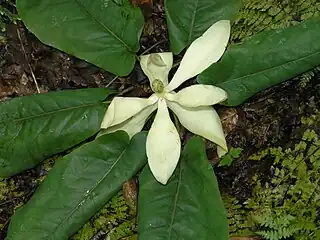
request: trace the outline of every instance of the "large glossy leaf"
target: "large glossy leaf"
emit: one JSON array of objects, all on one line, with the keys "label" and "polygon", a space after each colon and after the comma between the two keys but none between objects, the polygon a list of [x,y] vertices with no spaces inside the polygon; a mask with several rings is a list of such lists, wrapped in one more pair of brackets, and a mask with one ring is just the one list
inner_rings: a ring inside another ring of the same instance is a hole
[{"label": "large glossy leaf", "polygon": [[296,26],[284,29],[273,30],[260,33],[248,39],[242,44],[233,46],[228,49],[220,62],[214,64],[198,76],[198,82],[205,84],[211,84],[219,86],[228,92],[228,104],[233,106],[240,104],[256,93],[266,88],[286,80],[315,67],[320,64],[320,18],[316,18],[304,22]]},{"label": "large glossy leaf", "polygon": [[145,150],[146,132],[138,133],[129,143],[128,135],[124,132],[123,131],[101,136],[94,141],[85,145],[61,159],[57,161],[53,169],[49,175],[39,187],[28,203],[16,212],[11,221],[9,226],[7,238],[11,240],[23,240],[27,239],[38,240],[62,240],[67,239],[73,234],[120,189],[123,183],[134,175],[147,161]]},{"label": "large glossy leaf", "polygon": [[37,36],[44,43],[59,49],[77,57],[81,58],[117,75],[127,75],[133,68],[135,61],[135,54],[139,48],[139,40],[144,22],[143,16],[139,8],[134,8],[128,0],[17,0],[17,6],[20,16],[27,28]]},{"label": "large glossy leaf", "polygon": [[101,102],[109,95],[110,89],[100,89],[88,89],[61,91],[16,98],[8,101],[0,102],[0,177],[7,177],[23,170],[34,167],[38,163],[47,157],[67,149],[81,142],[94,134],[100,129],[100,125],[107,105]]},{"label": "large glossy leaf", "polygon": [[205,32],[211,25],[220,20],[231,20],[233,19],[241,4],[241,0],[227,0],[229,1],[221,0],[165,0],[165,4],[166,18],[168,26],[169,36],[171,49],[175,55],[179,53],[194,40]]},{"label": "large glossy leaf", "polygon": [[162,185],[155,180],[148,166],[145,167],[139,179],[140,185],[138,206],[139,214],[139,240],[172,240],[176,239],[191,240],[197,239],[206,240],[228,240],[228,225],[226,213],[220,195],[216,178],[211,166],[206,157],[204,142],[199,137],[195,137],[188,142],[182,154],[179,165],[167,185]]}]

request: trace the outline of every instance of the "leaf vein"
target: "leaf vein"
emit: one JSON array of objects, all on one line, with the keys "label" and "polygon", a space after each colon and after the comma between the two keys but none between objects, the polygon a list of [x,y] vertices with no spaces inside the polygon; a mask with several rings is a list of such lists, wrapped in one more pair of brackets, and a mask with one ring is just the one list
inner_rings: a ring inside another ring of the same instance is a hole
[{"label": "leaf vein", "polygon": [[196,15],[198,6],[199,4],[199,0],[197,0],[196,4],[196,8],[193,13],[191,21],[190,29],[188,39],[188,44],[190,44],[192,40],[193,28],[194,28],[195,20]]},{"label": "leaf vein", "polygon": [[62,109],[51,111],[44,113],[32,116],[18,118],[16,119],[9,119],[2,122],[0,122],[0,124],[2,124],[8,122],[12,123],[13,122],[27,121],[32,119],[46,116],[59,113],[60,112],[69,111],[71,110],[84,108],[89,107],[95,105],[101,104],[100,102],[96,102],[96,103],[87,104],[78,106],[64,108]]},{"label": "leaf vein", "polygon": [[78,210],[91,195],[92,193],[100,184],[113,169],[115,166],[120,160],[123,155],[127,150],[127,148],[125,148],[120,155],[116,160],[111,166],[109,169],[100,179],[89,191],[84,197],[71,212],[67,217],[65,217],[53,231],[53,235],[55,235],[55,234],[63,223],[68,219],[72,217],[76,210]]},{"label": "leaf vein", "polygon": [[171,234],[173,230],[173,222],[174,222],[177,210],[177,204],[179,196],[181,186],[182,178],[182,163],[183,165],[182,161],[180,164],[179,171],[179,178],[176,191],[174,202],[172,216],[171,214],[171,219],[168,232],[168,240],[172,239],[171,238]]},{"label": "leaf vein", "polygon": [[83,8],[89,17],[93,20],[101,27],[108,32],[117,40],[126,47],[129,51],[134,52],[134,50],[130,48],[128,44],[127,44],[114,32],[104,24],[102,23],[90,12],[88,10],[82,2],[78,0],[74,0],[76,4],[77,4],[82,8]]},{"label": "leaf vein", "polygon": [[219,83],[221,84],[226,83],[230,83],[241,80],[242,79],[249,77],[251,77],[258,74],[266,74],[265,72],[279,68],[284,67],[289,64],[294,63],[299,61],[303,61],[308,58],[314,56],[312,55],[316,55],[320,53],[320,51],[318,52],[313,53],[301,58],[292,60],[280,65],[270,67],[253,73],[246,74],[245,76],[234,78],[230,80],[223,82]]}]

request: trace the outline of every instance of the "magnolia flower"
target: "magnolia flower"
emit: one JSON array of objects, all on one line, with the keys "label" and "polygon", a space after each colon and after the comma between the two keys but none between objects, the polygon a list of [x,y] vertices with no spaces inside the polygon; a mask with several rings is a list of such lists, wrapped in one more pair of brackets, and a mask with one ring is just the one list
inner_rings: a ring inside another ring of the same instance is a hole
[{"label": "magnolia flower", "polygon": [[173,63],[173,58],[172,53],[168,52],[145,55],[141,57],[140,62],[142,69],[149,79],[151,87],[154,92],[149,98],[125,97],[115,97],[108,108],[102,123],[101,128],[105,128],[107,133],[122,130],[126,131],[130,137],[141,131],[149,115],[157,109],[156,115],[147,137],[146,148],[149,166],[155,178],[162,184],[166,184],[176,167],[180,156],[181,146],[179,134],[170,118],[168,108],[174,112],[183,126],[190,131],[211,141],[218,145],[218,155],[221,156],[227,152],[227,146],[219,117],[217,113],[211,106],[227,99],[227,93],[220,88],[214,86],[198,84],[187,87],[176,93],[174,90],[184,82],[200,73],[212,64],[216,62],[220,59],[224,52],[228,42],[230,34],[230,23],[226,20],[221,20],[213,25],[200,37],[193,42],[187,50],[172,80],[168,84],[168,75]]}]

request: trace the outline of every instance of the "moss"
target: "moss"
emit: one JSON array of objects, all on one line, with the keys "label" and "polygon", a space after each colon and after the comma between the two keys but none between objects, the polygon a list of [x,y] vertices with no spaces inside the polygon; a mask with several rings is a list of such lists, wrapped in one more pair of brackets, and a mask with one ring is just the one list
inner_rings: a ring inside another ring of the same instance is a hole
[{"label": "moss", "polygon": [[11,0],[4,0],[0,2],[0,31],[5,31],[6,29],[6,22],[10,22],[15,23],[19,20],[18,14],[16,14],[15,5],[13,1]]},{"label": "moss", "polygon": [[0,201],[6,201],[10,199],[14,199],[19,198],[25,194],[21,191],[20,192],[17,186],[16,186],[14,181],[11,179],[0,179]]},{"label": "moss", "polygon": [[114,197],[93,217],[78,232],[70,239],[75,240],[89,240],[94,236],[99,234],[108,236],[108,239],[113,240],[121,239],[126,237],[127,238],[133,236],[136,231],[135,220],[135,214],[131,210],[121,193],[119,193]]},{"label": "moss", "polygon": [[47,175],[52,169],[56,160],[57,160],[62,156],[58,155],[47,159],[43,162],[42,161],[40,169],[41,168],[39,176],[35,180],[37,184],[41,184],[39,183],[43,182]]},{"label": "moss", "polygon": [[6,179],[0,179],[0,201],[4,201],[11,192],[14,192],[15,188],[14,183],[13,185],[11,181],[7,181]]},{"label": "moss", "polygon": [[283,28],[297,24],[301,21],[320,15],[320,2],[317,0],[268,0],[264,1],[258,0],[243,0],[243,6],[238,15],[233,25],[231,38],[232,42],[238,42],[243,40],[246,38],[264,30],[271,29]]},{"label": "moss", "polygon": [[301,140],[292,148],[283,149],[280,147],[267,148],[250,157],[250,159],[263,161],[273,159],[268,174],[268,179],[262,174],[256,174],[252,180],[252,194],[251,198],[244,202],[240,203],[236,199],[225,196],[224,199],[229,213],[230,229],[231,235],[259,235],[267,239],[277,240],[292,237],[293,239],[306,240],[320,239],[320,219],[319,215],[320,205],[320,141],[315,130],[319,125],[320,113],[318,110],[314,115],[302,119],[302,126],[305,130],[301,137]]},{"label": "moss", "polygon": [[[6,227],[8,223],[8,219],[7,218],[11,215],[14,210],[23,205],[22,199],[21,197],[25,194],[19,190],[15,183],[12,179],[0,179],[0,228],[0,232],[4,230]],[[11,204],[14,203],[14,206]]]},{"label": "moss", "polygon": [[318,110],[316,110],[315,114],[313,114],[310,116],[306,117],[302,117],[301,122],[301,123],[305,125],[310,126],[320,125],[320,111]]}]

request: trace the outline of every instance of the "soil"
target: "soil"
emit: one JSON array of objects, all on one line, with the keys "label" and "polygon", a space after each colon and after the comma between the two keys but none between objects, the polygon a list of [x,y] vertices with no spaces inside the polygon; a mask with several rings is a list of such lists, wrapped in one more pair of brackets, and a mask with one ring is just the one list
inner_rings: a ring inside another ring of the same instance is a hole
[{"label": "soil", "polygon": [[[248,156],[267,146],[279,145],[285,147],[293,145],[300,134],[300,116],[308,116],[320,107],[320,74],[317,74],[303,87],[298,80],[291,80],[266,90],[250,99],[244,104],[235,108],[219,107],[218,111],[223,120],[224,127],[227,133],[227,142],[230,147],[240,147],[244,149],[240,158],[229,168],[215,168],[221,189],[241,199],[246,199],[250,194],[250,179],[256,171],[265,172],[268,168],[269,161],[257,162],[249,161]],[[9,24],[4,34],[5,40],[0,43],[0,101],[16,97],[65,89],[74,89],[94,87],[108,87],[116,89],[126,96],[148,96],[151,92],[146,78],[137,64],[131,75],[124,78],[117,78],[113,75],[86,62],[47,46],[43,44],[20,23],[18,25]],[[0,239],[4,239],[7,226],[15,208],[27,201],[35,190],[40,181],[38,179],[44,176],[47,171],[42,164],[35,168],[14,176],[6,181],[14,181],[16,187],[15,191],[21,193],[17,196],[8,198],[0,202],[0,223],[6,226],[0,230]],[[144,6],[144,12],[148,21],[144,30],[141,40],[141,49],[138,53],[168,51],[168,45],[163,6],[159,4],[154,4],[152,15],[148,6]],[[215,150],[208,149],[208,157],[214,162],[216,161]]]},{"label": "soil", "polygon": [[[269,147],[278,147],[287,148],[292,147],[301,140],[302,134],[305,130],[300,122],[301,117],[306,117],[312,115],[320,106],[320,75],[318,72],[304,87],[299,80],[291,80],[279,85],[266,90],[248,100],[245,104],[233,109],[237,114],[238,119],[236,124],[228,134],[227,139],[228,145],[234,147],[240,147],[244,149],[240,158],[236,160],[230,168],[215,168],[222,191],[226,192],[236,197],[240,200],[246,200],[250,195],[250,181],[253,175],[258,171],[265,174],[266,179],[271,174],[264,169],[270,169],[271,161],[252,161],[248,160],[249,156],[259,151]],[[220,111],[221,115],[230,109],[221,108]],[[224,123],[226,130],[230,123]],[[232,123],[233,114],[231,117],[231,124],[234,124],[234,119]]]}]

